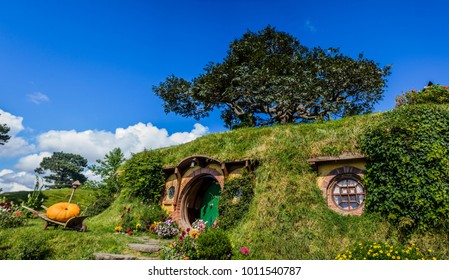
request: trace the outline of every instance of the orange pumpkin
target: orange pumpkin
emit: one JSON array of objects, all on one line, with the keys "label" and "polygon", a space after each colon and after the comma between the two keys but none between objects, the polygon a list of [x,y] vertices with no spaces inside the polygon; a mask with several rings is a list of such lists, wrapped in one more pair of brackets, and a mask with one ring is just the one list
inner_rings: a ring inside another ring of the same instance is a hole
[{"label": "orange pumpkin", "polygon": [[47,209],[47,216],[48,218],[56,221],[65,222],[69,220],[70,218],[74,217],[79,216],[80,212],[80,207],[76,204],[65,202],[61,202],[55,204],[51,206]]}]

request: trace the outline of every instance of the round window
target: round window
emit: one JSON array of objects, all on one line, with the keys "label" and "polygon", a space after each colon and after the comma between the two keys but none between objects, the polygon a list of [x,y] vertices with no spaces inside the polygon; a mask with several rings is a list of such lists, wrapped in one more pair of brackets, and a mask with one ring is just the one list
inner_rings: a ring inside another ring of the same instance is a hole
[{"label": "round window", "polygon": [[171,186],[168,190],[167,198],[170,200],[172,200],[174,198],[175,192],[175,187],[173,186]]},{"label": "round window", "polygon": [[335,181],[331,190],[332,199],[335,204],[341,209],[348,211],[356,209],[360,207],[363,203],[366,193],[364,187],[360,181],[353,177],[348,178],[341,178]]}]

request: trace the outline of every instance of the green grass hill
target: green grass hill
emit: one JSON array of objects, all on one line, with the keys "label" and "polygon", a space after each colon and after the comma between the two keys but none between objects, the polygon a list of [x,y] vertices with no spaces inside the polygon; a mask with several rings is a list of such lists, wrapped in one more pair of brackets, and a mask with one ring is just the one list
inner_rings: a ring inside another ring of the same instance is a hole
[{"label": "green grass hill", "polygon": [[[243,218],[228,233],[236,247],[245,246],[250,250],[252,259],[333,259],[349,245],[372,242],[395,244],[402,243],[415,243],[424,250],[432,249],[438,258],[449,258],[449,241],[446,235],[431,233],[410,236],[406,241],[402,240],[397,230],[377,215],[364,214],[360,216],[347,216],[336,213],[328,208],[316,181],[317,175],[306,161],[314,156],[337,155],[343,152],[360,152],[357,146],[357,139],[367,126],[375,122],[381,114],[370,114],[321,123],[286,125],[278,125],[270,127],[240,129],[208,135],[186,144],[146,152],[160,154],[166,166],[175,165],[182,159],[195,154],[203,154],[222,161],[231,161],[246,158],[258,159],[259,165],[255,170],[255,194],[247,213],[243,213]],[[137,208],[139,203],[125,201],[120,197],[113,205],[101,214],[87,220],[89,232],[81,234],[65,231],[70,237],[57,236],[52,229],[43,234],[51,235],[50,240],[63,240],[68,248],[76,247],[73,242],[81,243],[90,242],[91,248],[66,255],[62,258],[86,259],[93,250],[105,250],[109,249],[113,252],[127,252],[121,244],[126,237],[116,237],[112,233],[117,222],[123,205],[132,203]],[[6,240],[12,232],[21,236],[25,235],[25,231],[30,231],[35,235],[42,235],[41,230],[25,227],[4,231],[0,230],[0,240]],[[61,252],[55,252],[54,257],[64,256]],[[113,241],[104,241],[109,238]]]}]

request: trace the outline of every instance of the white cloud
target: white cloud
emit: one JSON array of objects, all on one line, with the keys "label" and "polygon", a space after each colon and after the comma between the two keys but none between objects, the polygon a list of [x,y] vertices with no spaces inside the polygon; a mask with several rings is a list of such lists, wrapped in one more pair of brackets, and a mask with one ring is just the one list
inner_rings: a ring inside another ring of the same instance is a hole
[{"label": "white cloud", "polygon": [[22,123],[23,121],[23,117],[19,117],[11,114],[0,109],[0,124],[5,124],[11,129],[8,133],[9,136],[16,136],[20,131],[24,130],[24,127]]},{"label": "white cloud", "polygon": [[53,154],[52,153],[46,152],[40,152],[42,153],[28,155],[19,159],[18,163],[14,166],[14,168],[21,171],[34,172],[34,168],[35,169],[40,166],[40,164],[42,161],[44,157],[49,157]]},{"label": "white cloud", "polygon": [[[37,147],[21,137],[16,136],[24,129],[22,117],[15,116],[0,109],[0,123],[6,123],[11,129],[8,134],[12,137],[5,145],[0,147],[0,157],[11,157],[21,155],[25,155],[18,160],[14,167],[15,170],[7,169],[0,170],[0,186],[4,192],[24,190],[32,190],[34,186],[35,175],[34,170],[40,163],[44,157],[51,156],[53,152],[62,151],[82,155],[91,163],[98,159],[103,159],[108,152],[117,147],[121,148],[122,152],[128,157],[133,153],[141,152],[145,149],[155,149],[185,143],[191,141],[208,133],[208,128],[200,124],[194,124],[192,131],[177,132],[170,135],[166,129],[153,126],[151,123],[140,123],[124,128],[118,128],[113,132],[106,131],[88,130],[79,132],[75,130],[61,130],[63,131],[52,130],[38,135],[36,139],[37,143]],[[85,170],[85,175],[92,179],[96,178],[89,170]]]},{"label": "white cloud", "polygon": [[25,191],[29,191],[33,189],[35,180],[35,176],[29,173],[23,171],[19,172],[15,172],[12,170],[6,169],[0,170],[0,185],[4,192]]},{"label": "white cloud", "polygon": [[49,102],[50,100],[48,96],[40,92],[35,92],[31,94],[28,94],[27,96],[27,100],[37,105],[41,104],[43,102]]},{"label": "white cloud", "polygon": [[11,114],[0,109],[0,124],[5,124],[11,129],[7,134],[11,137],[0,149],[0,157],[12,157],[29,153],[35,151],[35,146],[27,142],[24,138],[17,136],[20,132],[24,130],[24,127],[22,123],[23,118]]},{"label": "white cloud", "polygon": [[313,33],[314,33],[318,30],[317,29],[312,23],[310,20],[306,20],[305,24],[304,25],[305,28],[309,31]]},{"label": "white cloud", "polygon": [[208,132],[208,128],[196,123],[190,132],[180,132],[169,135],[166,129],[153,126],[151,123],[145,124],[139,123],[125,128],[117,128],[115,132],[89,130],[80,132],[74,130],[64,131],[57,131],[53,130],[42,134],[37,137],[38,145],[40,150],[50,152],[64,151],[65,152],[79,154],[88,159],[89,163],[101,158],[115,147],[120,147],[125,156],[148,149],[152,149],[185,143],[204,135]]}]

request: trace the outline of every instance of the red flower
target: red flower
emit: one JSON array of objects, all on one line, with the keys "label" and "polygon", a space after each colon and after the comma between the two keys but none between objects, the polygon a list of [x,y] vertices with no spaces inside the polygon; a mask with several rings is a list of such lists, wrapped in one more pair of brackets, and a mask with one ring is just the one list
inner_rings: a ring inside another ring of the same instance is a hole
[{"label": "red flower", "polygon": [[187,233],[189,233],[191,229],[189,228],[186,229]]},{"label": "red flower", "polygon": [[131,231],[128,232],[129,235],[133,235],[133,232]]},{"label": "red flower", "polygon": [[122,214],[121,216],[122,220],[124,218],[124,214]]},{"label": "red flower", "polygon": [[125,206],[124,205],[123,210],[126,210],[128,208]]},{"label": "red flower", "polygon": [[184,231],[182,231],[182,236],[185,236],[186,234],[186,232]]},{"label": "red flower", "polygon": [[246,247],[242,247],[241,246],[240,251],[243,255],[248,255],[250,253],[248,249]]},{"label": "red flower", "polygon": [[128,211],[128,214],[130,212],[131,208],[129,207],[127,211]]}]

